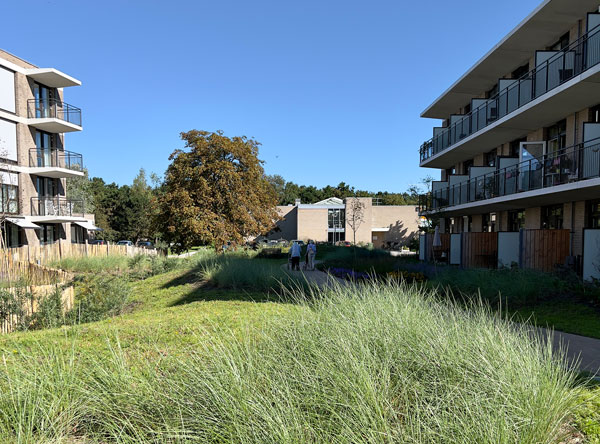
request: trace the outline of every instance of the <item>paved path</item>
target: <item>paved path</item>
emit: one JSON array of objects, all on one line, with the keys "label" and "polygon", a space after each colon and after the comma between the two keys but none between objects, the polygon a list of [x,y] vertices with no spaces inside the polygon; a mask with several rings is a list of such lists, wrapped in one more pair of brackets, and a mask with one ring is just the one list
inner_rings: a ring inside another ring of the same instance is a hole
[{"label": "paved path", "polygon": [[308,282],[316,285],[320,287],[325,287],[337,284],[346,285],[347,281],[331,275],[322,271],[316,269],[314,270],[306,270],[296,271],[288,270],[287,264],[283,264],[282,269],[294,276],[301,276]]},{"label": "paved path", "polygon": [[[579,362],[579,369],[594,374],[600,378],[600,340],[592,338],[571,334],[558,331],[554,331],[553,340],[553,345],[554,349],[567,348],[567,357],[571,363]],[[538,328],[544,334],[548,334],[548,330],[544,328]]]}]

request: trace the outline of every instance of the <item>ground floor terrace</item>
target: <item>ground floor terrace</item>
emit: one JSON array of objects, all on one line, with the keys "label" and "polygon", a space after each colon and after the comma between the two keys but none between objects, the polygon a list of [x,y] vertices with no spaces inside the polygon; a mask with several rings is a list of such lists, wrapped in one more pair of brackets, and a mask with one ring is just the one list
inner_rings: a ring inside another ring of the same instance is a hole
[{"label": "ground floor terrace", "polygon": [[[566,267],[589,279],[600,277],[600,198],[555,203],[561,194],[538,195],[502,202],[486,202],[486,204],[449,207],[446,211],[428,215],[433,223],[439,227],[440,239],[434,246],[434,234],[421,237],[421,260],[433,259],[447,261],[452,264],[467,267],[478,267],[491,268],[514,266],[552,271],[558,267]],[[592,189],[578,188],[569,191],[568,196],[593,197]],[[537,205],[525,206],[529,202]]]}]

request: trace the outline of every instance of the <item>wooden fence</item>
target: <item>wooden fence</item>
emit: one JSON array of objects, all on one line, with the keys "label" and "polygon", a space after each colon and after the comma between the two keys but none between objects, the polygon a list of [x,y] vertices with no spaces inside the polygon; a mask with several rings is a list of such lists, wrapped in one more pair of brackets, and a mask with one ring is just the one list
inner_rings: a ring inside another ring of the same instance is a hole
[{"label": "wooden fence", "polygon": [[48,285],[63,282],[71,281],[74,277],[71,273],[61,270],[54,269],[33,263],[21,261],[14,261],[10,256],[5,258],[0,264],[0,282],[9,285],[12,283],[21,281],[29,285]]},{"label": "wooden fence", "polygon": [[498,235],[494,232],[467,232],[462,234],[462,256],[461,261],[463,267],[468,268],[497,268],[498,246]]},{"label": "wooden fence", "polygon": [[[427,233],[427,238],[426,242],[427,248],[427,253],[426,257],[428,261],[439,260],[442,255],[445,258],[449,258],[450,250],[450,233],[440,233],[441,246],[435,248],[435,254],[438,256],[434,258],[434,249],[433,245],[434,239],[434,233]],[[445,255],[441,254],[445,252]]]},{"label": "wooden fence", "polygon": [[64,258],[95,257],[114,255],[119,255],[132,257],[138,254],[149,255],[157,255],[158,251],[154,249],[149,249],[132,246],[118,245],[108,243],[104,245],[96,245],[71,243],[61,240],[52,244],[44,245],[25,246],[7,249],[6,253],[0,252],[0,261],[5,253],[13,262],[25,262],[46,265],[54,261],[58,261]]},{"label": "wooden fence", "polygon": [[566,259],[570,253],[570,234],[569,230],[543,230],[529,229],[523,231],[522,237],[522,268],[526,268],[549,272],[554,270],[557,266],[565,264]]}]

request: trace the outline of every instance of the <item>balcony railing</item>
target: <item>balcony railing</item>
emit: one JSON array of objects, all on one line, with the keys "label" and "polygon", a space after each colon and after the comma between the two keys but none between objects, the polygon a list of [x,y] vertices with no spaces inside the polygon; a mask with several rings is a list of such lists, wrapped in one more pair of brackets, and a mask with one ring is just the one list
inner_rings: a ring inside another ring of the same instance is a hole
[{"label": "balcony railing", "polygon": [[506,167],[427,194],[420,196],[419,207],[420,212],[442,210],[448,207],[550,187],[600,177],[600,138],[562,149],[554,153],[548,154]]},{"label": "balcony railing", "polygon": [[56,118],[81,127],[81,109],[68,104],[57,99],[28,99],[28,118]]},{"label": "balcony railing", "polygon": [[474,109],[421,145],[420,150],[420,161],[422,162],[443,151],[465,138],[481,130],[489,125],[511,113],[596,65],[600,62],[600,25],[585,34],[580,38],[520,78],[512,80],[502,79],[503,81],[512,83],[498,92],[494,97],[487,99],[485,103]]},{"label": "balcony railing", "polygon": [[33,148],[29,150],[29,167],[51,167],[64,168],[79,171],[83,171],[83,162],[81,154],[55,148]]},{"label": "balcony railing", "polygon": [[48,216],[69,217],[73,216],[78,217],[83,217],[84,213],[84,201],[81,199],[70,199],[63,197],[41,197],[43,198],[31,197],[31,212],[32,216]]}]

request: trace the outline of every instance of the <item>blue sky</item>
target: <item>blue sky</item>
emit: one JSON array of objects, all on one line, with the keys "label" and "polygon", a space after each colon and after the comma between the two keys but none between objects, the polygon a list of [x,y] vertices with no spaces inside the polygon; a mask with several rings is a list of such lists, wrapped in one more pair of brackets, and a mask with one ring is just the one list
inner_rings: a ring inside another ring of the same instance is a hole
[{"label": "blue sky", "polygon": [[350,0],[254,1],[155,1],[11,0],[2,4],[3,16],[16,18],[4,21],[0,31],[0,47],[42,67],[55,67],[83,81],[83,86],[66,89],[65,101],[82,108],[84,132],[67,134],[66,148],[83,154],[91,175],[122,184],[130,183],[140,167],[163,175],[171,152],[182,145],[178,133],[192,129],[223,130],[226,135],[248,135],[262,143],[260,154],[268,174],[281,174],[286,180],[319,186],[343,181],[361,189],[403,191],[433,170],[418,169],[418,146],[430,136],[436,121],[419,118],[420,112],[539,4],[540,0],[466,1]]}]

